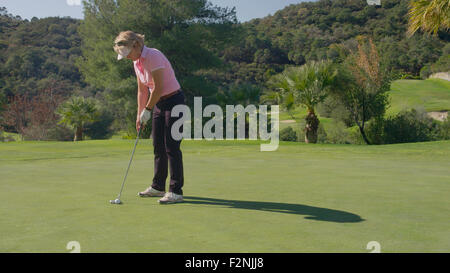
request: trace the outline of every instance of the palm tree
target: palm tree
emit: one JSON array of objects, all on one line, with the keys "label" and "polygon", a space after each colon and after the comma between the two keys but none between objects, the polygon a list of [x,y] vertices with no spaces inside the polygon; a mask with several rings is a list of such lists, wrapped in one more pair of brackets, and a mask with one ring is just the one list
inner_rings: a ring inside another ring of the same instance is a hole
[{"label": "palm tree", "polygon": [[58,107],[57,112],[61,117],[60,124],[64,124],[70,127],[75,130],[74,141],[79,141],[83,140],[83,129],[85,124],[89,122],[93,122],[97,120],[98,114],[95,104],[95,101],[91,99],[86,99],[82,97],[72,97],[72,98],[63,103]]},{"label": "palm tree", "polygon": [[312,61],[300,67],[290,67],[280,74],[276,75],[268,81],[269,86],[273,88],[277,95],[265,94],[263,98],[274,98],[281,102],[281,107],[289,112],[293,110],[297,105],[301,105],[307,108],[307,112],[305,129],[305,143],[317,143],[317,133],[320,122],[315,113],[315,107],[325,99],[337,73],[337,71],[333,69],[330,61]]},{"label": "palm tree", "polygon": [[[222,89],[216,94],[216,98],[220,106],[224,109],[226,108],[226,105],[241,105],[245,107],[252,104],[257,104],[259,101],[261,92],[260,87],[256,85],[248,84],[242,83],[244,84],[234,84],[230,85],[228,89]],[[249,137],[249,116],[245,114],[245,137]],[[234,120],[238,119],[238,115],[235,115]]]},{"label": "palm tree", "polygon": [[439,28],[446,30],[450,29],[450,0],[413,0],[410,2],[409,17],[410,17],[409,22],[408,35],[411,36],[420,29],[427,33],[432,33],[436,36]]}]

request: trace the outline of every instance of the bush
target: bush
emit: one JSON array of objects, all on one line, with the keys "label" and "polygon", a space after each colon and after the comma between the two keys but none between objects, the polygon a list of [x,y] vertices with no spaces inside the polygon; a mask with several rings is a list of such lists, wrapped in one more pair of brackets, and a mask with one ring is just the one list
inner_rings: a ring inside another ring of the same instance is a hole
[{"label": "bush", "polygon": [[333,120],[333,122],[328,125],[327,128],[327,143],[338,144],[350,144],[351,142],[349,138],[349,133],[347,128],[344,122],[337,120]]},{"label": "bush", "polygon": [[347,127],[353,126],[354,122],[350,114],[350,113],[340,101],[332,96],[328,96],[322,103],[318,104],[317,109],[317,111],[321,117],[333,118],[334,119],[341,121],[343,121]]},{"label": "bush", "polygon": [[450,63],[450,54],[448,53],[446,54],[441,56],[435,63],[431,65],[430,69],[432,73],[444,72],[448,72],[449,71]]},{"label": "bush", "polygon": [[0,142],[8,142],[15,141],[15,140],[12,136],[8,135],[4,135],[3,131],[0,131]]},{"label": "bush", "polygon": [[385,121],[383,117],[379,117],[372,119],[368,124],[366,128],[366,134],[369,140],[372,144],[384,144],[385,141],[383,137],[384,137],[384,127]]},{"label": "bush", "polygon": [[359,127],[355,126],[352,127],[348,129],[349,133],[349,142],[352,144],[364,145],[366,144],[360,132],[360,131]]},{"label": "bush", "polygon": [[293,128],[290,125],[289,127],[285,128],[280,131],[280,140],[283,141],[287,141],[296,142],[297,140],[297,135]]},{"label": "bush", "polygon": [[317,133],[318,134],[317,139],[318,137],[317,142],[320,143],[327,143],[327,133],[322,123],[319,123],[319,125]]},{"label": "bush", "polygon": [[422,67],[420,71],[420,78],[423,79],[423,80],[428,79],[429,76],[433,73],[430,66],[428,65],[426,65]]},{"label": "bush", "polygon": [[438,125],[432,118],[428,117],[425,111],[413,109],[409,111],[403,111],[393,118],[387,119],[383,129],[385,134],[384,139],[386,144],[395,143],[401,143],[414,142],[429,141],[437,139],[436,133],[438,129]]},{"label": "bush", "polygon": [[[140,139],[148,139],[151,137],[152,129],[152,121],[150,120],[143,128],[140,134]],[[121,138],[130,140],[131,139],[135,139],[137,136],[137,132],[135,128],[136,127],[129,129],[126,131],[122,131],[121,134],[122,132]]]},{"label": "bush", "polygon": [[85,135],[90,137],[92,139],[106,139],[110,138],[113,134],[114,133],[111,127],[112,124],[114,119],[112,114],[105,110],[101,110],[100,112],[99,110],[99,116],[97,121],[87,124],[85,130]]},{"label": "bush", "polygon": [[441,123],[439,125],[438,139],[441,140],[449,140],[450,138],[450,119],[448,118]]},{"label": "bush", "polygon": [[62,125],[55,125],[55,126],[51,128],[47,131],[46,140],[61,141],[73,141],[74,137],[73,130],[70,129]]},{"label": "bush", "polygon": [[[417,76],[407,73],[404,74],[403,73],[400,79],[404,80],[405,79],[411,79],[420,80],[421,78],[421,76]],[[422,70],[421,71],[422,73]]]},{"label": "bush", "polygon": [[440,138],[441,127],[438,122],[429,117],[423,109],[413,109],[408,111],[403,111],[393,117],[389,117],[385,119],[380,118],[372,121],[368,126],[366,133],[373,144],[386,144],[403,143],[420,142],[436,140]]}]

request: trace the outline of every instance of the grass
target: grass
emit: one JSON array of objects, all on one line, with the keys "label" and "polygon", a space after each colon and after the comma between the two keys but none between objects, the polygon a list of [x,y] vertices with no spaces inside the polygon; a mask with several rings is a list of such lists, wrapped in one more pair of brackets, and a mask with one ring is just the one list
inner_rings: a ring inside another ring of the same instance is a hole
[{"label": "grass", "polygon": [[301,143],[282,143],[277,152],[259,152],[259,141],[185,141],[182,146],[185,165],[185,203],[165,206],[157,204],[157,199],[139,199],[135,194],[149,185],[153,174],[153,160],[151,140],[144,140],[139,143],[122,198],[125,204],[121,206],[110,205],[108,201],[116,197],[135,141],[114,139],[102,141],[68,142],[30,142],[0,143],[0,216],[0,252],[68,252],[65,245],[70,241],[80,242],[82,252],[368,252],[365,247],[369,241],[379,241],[382,252],[448,252],[450,248],[450,223],[447,218],[450,213],[450,166],[448,162],[450,151],[450,141],[378,146],[352,145],[308,145]]},{"label": "grass", "polygon": [[427,112],[447,110],[450,110],[450,82],[439,79],[430,79],[426,80],[399,80],[392,83],[390,95],[391,101],[391,107],[387,110],[387,115],[393,115],[405,109],[410,109],[416,107],[423,107]]},{"label": "grass", "polygon": [[[259,142],[245,141],[184,141],[183,148],[186,182],[185,203],[166,206],[157,205],[157,199],[138,199],[135,194],[149,185],[154,172],[151,140],[143,140],[139,144],[122,199],[126,203],[122,206],[112,206],[107,202],[117,196],[134,142],[116,137],[108,141],[62,142],[36,142],[20,141],[19,135],[10,135],[19,142],[0,144],[0,197],[3,201],[0,207],[0,252],[68,252],[65,245],[70,241],[80,241],[82,252],[368,252],[365,247],[369,241],[380,241],[382,252],[448,252],[450,248],[450,223],[447,218],[450,213],[450,202],[448,198],[450,175],[448,159],[450,152],[450,141],[378,146],[282,143],[278,151],[266,153],[259,152]],[[449,110],[450,106],[450,84],[444,80],[433,79],[424,81],[400,80],[392,83],[390,116],[404,109],[420,106],[429,111]],[[306,110],[298,107],[293,114],[297,122],[305,117]],[[280,121],[293,119],[288,113],[280,112]],[[326,130],[331,119],[319,117]],[[298,130],[298,124],[280,124],[280,129],[291,126]]]}]

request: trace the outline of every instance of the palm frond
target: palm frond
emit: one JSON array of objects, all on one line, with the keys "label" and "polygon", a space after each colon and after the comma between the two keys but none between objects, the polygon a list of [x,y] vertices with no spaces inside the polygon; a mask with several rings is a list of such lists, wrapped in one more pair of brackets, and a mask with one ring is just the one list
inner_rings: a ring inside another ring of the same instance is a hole
[{"label": "palm frond", "polygon": [[295,104],[300,104],[308,108],[312,112],[316,105],[324,100],[328,94],[328,90],[332,84],[337,74],[338,73],[331,68],[331,63],[328,61],[312,61],[300,67],[289,67],[282,73],[275,76],[269,81],[271,87],[274,92],[278,92],[282,98],[281,103],[284,108],[288,110],[295,106]]},{"label": "palm frond", "polygon": [[409,5],[410,7],[408,14],[410,19],[409,20],[409,24],[407,34],[411,36],[420,29],[426,33],[437,35],[437,33],[440,28],[446,31],[450,29],[450,0],[412,0]]}]

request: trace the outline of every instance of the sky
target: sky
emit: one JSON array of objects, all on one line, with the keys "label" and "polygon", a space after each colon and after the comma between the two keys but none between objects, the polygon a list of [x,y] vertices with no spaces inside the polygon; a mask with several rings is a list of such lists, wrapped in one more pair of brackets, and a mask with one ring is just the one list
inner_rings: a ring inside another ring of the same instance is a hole
[{"label": "sky", "polygon": [[[18,15],[24,19],[30,19],[33,17],[41,18],[53,16],[58,16],[60,17],[69,16],[73,18],[83,19],[82,0],[0,0],[0,7],[6,7],[9,14]],[[213,4],[222,7],[236,7],[237,17],[240,22],[245,22],[252,19],[264,17],[270,14],[272,15],[277,11],[291,4],[297,4],[307,0],[208,0]]]}]

